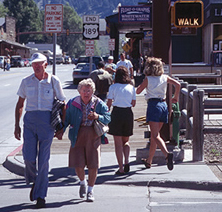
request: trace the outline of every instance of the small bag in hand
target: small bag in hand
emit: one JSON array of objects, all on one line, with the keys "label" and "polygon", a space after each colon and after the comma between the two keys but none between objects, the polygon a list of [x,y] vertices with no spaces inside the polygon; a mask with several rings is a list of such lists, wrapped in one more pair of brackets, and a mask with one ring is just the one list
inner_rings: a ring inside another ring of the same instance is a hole
[{"label": "small bag in hand", "polygon": [[[94,120],[94,129],[97,135],[100,136],[101,136],[107,132],[108,132],[109,128],[109,127],[98,120]],[[94,113],[95,111],[98,100],[97,98],[97,100],[94,107]]]},{"label": "small bag in hand", "polygon": [[97,120],[94,120],[94,129],[98,136],[102,136],[104,133],[108,132],[109,128],[108,126]]}]

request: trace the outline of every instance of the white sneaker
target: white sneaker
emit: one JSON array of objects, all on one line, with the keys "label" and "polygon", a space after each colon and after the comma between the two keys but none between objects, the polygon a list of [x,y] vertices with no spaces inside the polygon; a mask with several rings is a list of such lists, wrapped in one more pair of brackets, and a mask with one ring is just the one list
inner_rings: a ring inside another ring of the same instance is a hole
[{"label": "white sneaker", "polygon": [[95,199],[93,193],[94,192],[88,192],[87,195],[87,202],[93,202]]},{"label": "white sneaker", "polygon": [[84,198],[86,195],[86,185],[80,185],[79,194],[80,198]]}]

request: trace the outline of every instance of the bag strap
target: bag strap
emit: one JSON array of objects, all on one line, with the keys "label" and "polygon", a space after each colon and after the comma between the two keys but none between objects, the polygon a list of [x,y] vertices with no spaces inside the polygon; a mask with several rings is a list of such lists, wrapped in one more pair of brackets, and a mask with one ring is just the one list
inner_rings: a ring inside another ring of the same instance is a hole
[{"label": "bag strap", "polygon": [[95,112],[97,103],[98,103],[98,99],[97,97],[95,104],[94,103],[94,108],[93,112]]},{"label": "bag strap", "polygon": [[54,98],[56,97],[55,95],[56,91],[55,93],[54,82],[53,83],[54,79],[53,75],[51,75],[51,79],[52,85],[53,90]]}]

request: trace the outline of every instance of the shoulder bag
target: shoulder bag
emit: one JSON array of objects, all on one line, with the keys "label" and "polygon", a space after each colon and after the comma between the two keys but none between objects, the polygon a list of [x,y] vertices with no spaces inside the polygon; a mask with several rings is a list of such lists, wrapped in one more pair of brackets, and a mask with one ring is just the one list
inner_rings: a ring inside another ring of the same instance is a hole
[{"label": "shoulder bag", "polygon": [[[94,129],[98,136],[101,136],[107,132],[108,132],[109,128],[109,127],[98,120],[94,120]],[[96,107],[98,100],[97,100],[94,107],[94,113],[95,111]]]}]

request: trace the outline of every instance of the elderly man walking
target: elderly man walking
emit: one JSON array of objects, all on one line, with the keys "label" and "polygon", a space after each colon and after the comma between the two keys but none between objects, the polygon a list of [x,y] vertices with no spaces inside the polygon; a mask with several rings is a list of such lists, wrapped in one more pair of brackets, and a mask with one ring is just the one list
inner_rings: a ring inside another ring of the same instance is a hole
[{"label": "elderly man walking", "polygon": [[60,80],[55,76],[53,76],[45,71],[47,64],[47,59],[42,53],[34,53],[32,56],[32,65],[34,72],[33,74],[23,79],[17,93],[19,97],[15,111],[15,126],[14,135],[16,139],[21,140],[21,129],[19,124],[23,109],[25,100],[26,100],[26,112],[24,116],[23,149],[23,156],[25,163],[25,176],[27,184],[33,183],[30,195],[30,200],[33,201],[37,199],[36,208],[45,208],[45,198],[47,194],[48,184],[48,174],[50,153],[50,149],[54,134],[54,129],[51,125],[51,114],[54,98],[64,101],[65,99]]}]

